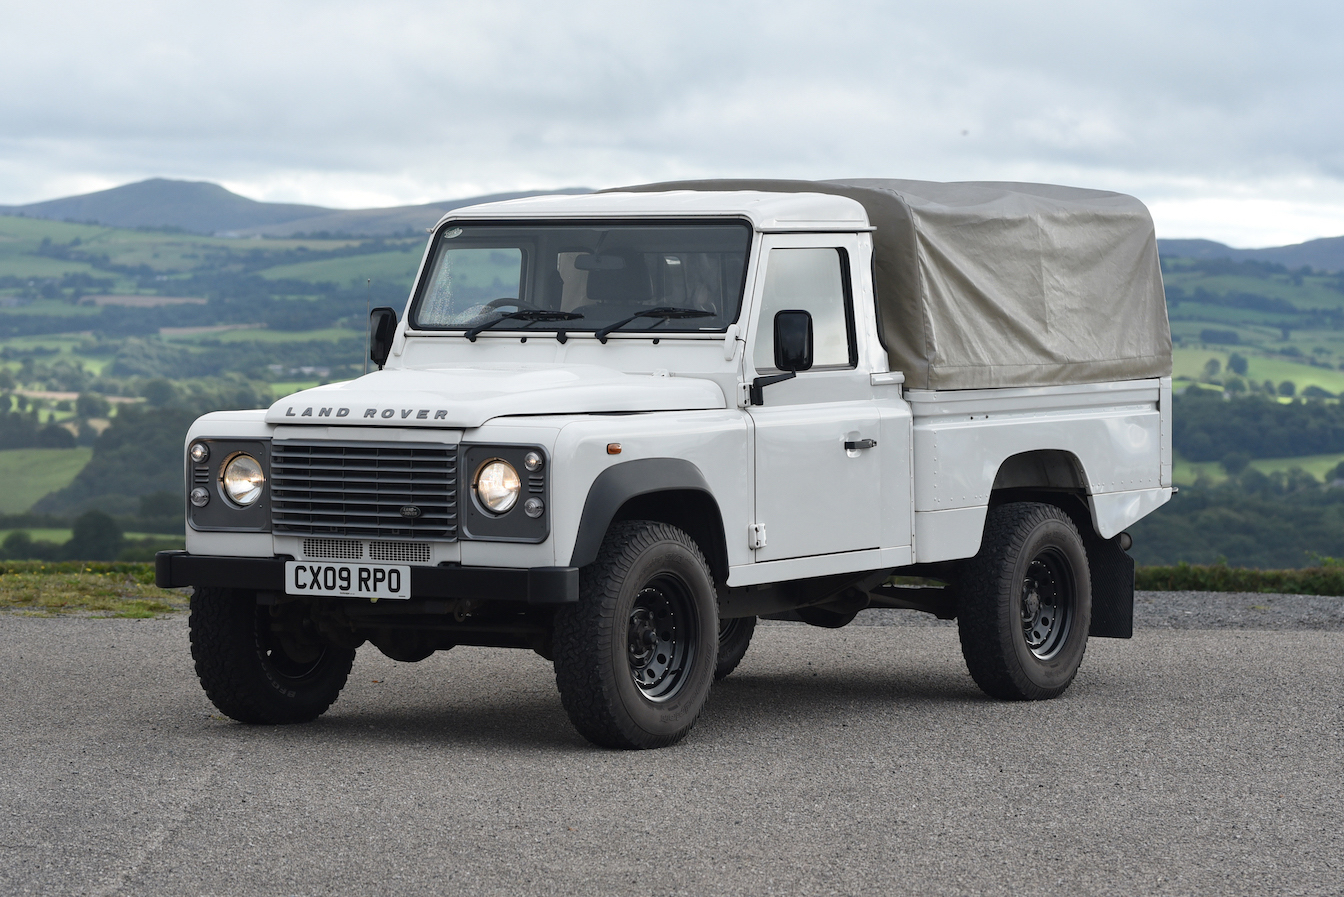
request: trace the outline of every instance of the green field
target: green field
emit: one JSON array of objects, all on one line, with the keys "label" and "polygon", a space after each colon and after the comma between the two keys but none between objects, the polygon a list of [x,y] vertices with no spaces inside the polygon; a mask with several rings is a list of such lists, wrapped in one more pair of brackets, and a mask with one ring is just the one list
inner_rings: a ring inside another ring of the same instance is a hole
[{"label": "green field", "polygon": [[1294,276],[1289,274],[1276,274],[1263,277],[1253,277],[1235,274],[1207,274],[1199,271],[1175,269],[1169,264],[1163,276],[1164,285],[1179,287],[1189,293],[1200,287],[1213,295],[1225,296],[1231,293],[1249,293],[1287,300],[1300,309],[1335,309],[1344,307],[1344,294],[1330,286],[1332,278],[1316,275],[1303,276],[1300,283],[1294,282]]},{"label": "green field", "polygon": [[336,250],[359,244],[361,240],[282,239],[246,240],[159,231],[107,227],[12,216],[0,216],[0,276],[55,277],[67,271],[100,274],[88,262],[63,260],[36,254],[44,237],[52,244],[68,247],[75,239],[80,241],[74,249],[82,253],[107,256],[109,263],[126,266],[146,265],[157,272],[168,274],[185,272],[206,264],[239,263],[302,249],[313,252]]},{"label": "green field", "polygon": [[410,250],[368,254],[335,259],[322,259],[268,268],[260,272],[265,277],[272,279],[290,278],[313,282],[330,282],[344,285],[352,283],[361,284],[368,279],[404,284],[409,289],[422,256],[423,243],[418,241]]},{"label": "green field", "polygon": [[1344,393],[1344,371],[1298,363],[1281,356],[1270,356],[1258,354],[1245,347],[1207,348],[1180,347],[1173,350],[1173,377],[1191,380],[1199,379],[1209,359],[1218,359],[1222,372],[1219,377],[1227,375],[1226,364],[1233,351],[1248,359],[1248,371],[1245,379],[1259,383],[1267,379],[1277,384],[1286,380],[1294,382],[1298,393],[1311,384],[1335,394]]},{"label": "green field", "polygon": [[[1286,472],[1294,468],[1299,468],[1319,480],[1324,480],[1325,475],[1344,460],[1344,454],[1326,454],[1320,455],[1252,460],[1248,466],[1265,474],[1277,472]],[[1224,481],[1229,478],[1221,463],[1216,461],[1200,462],[1186,461],[1177,455],[1173,467],[1173,481],[1180,486],[1193,485],[1200,476],[1215,484]]]},{"label": "green field", "polygon": [[[68,528],[14,528],[12,529],[0,529],[0,544],[9,535],[14,532],[25,532],[35,541],[43,541],[58,544],[63,544],[71,539],[72,530]],[[169,541],[175,538],[184,539],[184,535],[176,537],[168,534],[157,533],[125,532],[122,537],[129,540],[149,539]]]},{"label": "green field", "polygon": [[0,481],[6,485],[0,492],[0,513],[9,514],[23,513],[46,494],[69,485],[92,457],[92,449],[87,446],[68,449],[16,449],[0,451]]},{"label": "green field", "polygon": [[[164,337],[169,341],[187,344],[193,342],[212,341],[217,340],[223,343],[251,343],[258,344],[326,341],[330,342],[355,337],[363,337],[362,331],[334,327],[313,330],[299,331],[274,330],[266,328],[240,328],[232,330],[222,330],[199,334],[184,334]],[[276,363],[283,363],[284,359],[277,358]]]}]

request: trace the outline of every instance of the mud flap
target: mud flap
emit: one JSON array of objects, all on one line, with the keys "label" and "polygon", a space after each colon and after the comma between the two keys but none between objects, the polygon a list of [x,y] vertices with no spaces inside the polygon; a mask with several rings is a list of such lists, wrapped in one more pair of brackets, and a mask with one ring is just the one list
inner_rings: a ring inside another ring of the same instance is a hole
[{"label": "mud flap", "polygon": [[1086,547],[1092,582],[1092,610],[1089,636],[1105,638],[1131,638],[1133,634],[1135,564],[1133,558],[1117,544],[1117,539],[1105,540],[1095,536],[1087,541]]}]

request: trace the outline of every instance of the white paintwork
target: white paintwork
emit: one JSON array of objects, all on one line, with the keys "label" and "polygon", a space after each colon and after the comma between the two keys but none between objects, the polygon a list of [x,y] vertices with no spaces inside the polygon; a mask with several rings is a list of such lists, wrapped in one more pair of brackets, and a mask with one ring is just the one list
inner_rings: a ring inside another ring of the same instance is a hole
[{"label": "white paintwork", "polygon": [[988,505],[980,504],[964,508],[934,511],[915,511],[914,516],[914,557],[918,562],[927,563],[970,557],[976,554],[980,547]]},{"label": "white paintwork", "polygon": [[[416,332],[400,327],[385,371],[295,394],[262,411],[209,414],[193,424],[187,441],[196,436],[539,445],[548,455],[550,537],[540,543],[466,541],[432,544],[432,563],[517,567],[569,565],[590,487],[612,465],[648,458],[684,458],[701,472],[721,511],[733,587],[969,557],[979,548],[990,493],[1004,461],[1017,454],[1042,450],[1066,452],[1080,473],[1097,532],[1109,538],[1167,500],[1171,493],[1171,379],[1056,387],[954,391],[904,390],[905,373],[891,370],[879,341],[872,294],[872,239],[862,207],[851,200],[822,194],[686,193],[532,197],[453,211],[448,219],[734,218],[751,222],[757,233],[748,262],[742,311],[726,333],[613,333],[605,345],[588,334],[571,334],[565,344],[544,333],[491,329],[471,343],[458,332]],[[841,247],[849,259],[858,363],[853,369],[808,372],[765,389],[765,406],[746,404],[756,340],[770,338],[768,322],[758,321],[768,248]],[[263,534],[189,532],[186,545],[193,553],[235,556],[300,555],[301,538]],[[872,449],[845,450],[844,442],[875,438]]]},{"label": "white paintwork", "polygon": [[1112,537],[1170,500],[1172,493],[1170,486],[1125,492],[1095,493],[1088,497],[1094,527],[1099,534],[1106,538]]},{"label": "white paintwork", "polygon": [[[904,438],[890,443],[883,430],[882,411],[870,379],[874,358],[863,349],[859,350],[860,364],[854,369],[804,371],[794,379],[765,387],[763,405],[748,408],[755,457],[755,523],[765,525],[769,539],[754,553],[757,563],[882,547],[885,502],[872,500],[883,481],[887,457],[898,458],[905,454]],[[833,247],[845,250],[851,281],[869,270],[870,251],[855,234],[783,234],[764,237],[759,250],[763,259],[774,249]],[[773,343],[772,323],[760,315],[765,277],[757,275],[751,303],[755,318],[743,356],[744,383],[758,374],[752,366],[755,342]],[[876,440],[874,448],[847,451],[845,443],[866,439]],[[863,311],[871,312],[871,302],[855,308],[856,318],[863,319]]]},{"label": "white paintwork", "polygon": [[[1152,380],[1054,387],[955,391],[906,390],[914,418],[916,561],[932,561],[965,556],[972,541],[964,526],[919,523],[921,515],[930,512],[985,507],[1002,464],[1012,456],[1031,451],[1056,450],[1071,454],[1083,477],[1098,532],[1109,538],[1170,498],[1170,474],[1162,465],[1163,449],[1170,439],[1170,379]],[[1144,500],[1108,500],[1102,496],[1145,494]]]},{"label": "white paintwork", "polygon": [[430,370],[385,370],[351,381],[316,387],[276,401],[266,414],[267,423],[292,425],[345,423],[372,426],[476,428],[495,417],[549,413],[597,413],[721,408],[728,404],[721,389],[710,381],[665,376],[638,376],[593,365],[486,365],[475,367],[459,367]]},{"label": "white paintwork", "polygon": [[580,219],[597,217],[646,218],[690,217],[697,218],[728,217],[748,219],[758,232],[800,231],[832,231],[853,232],[869,230],[868,215],[860,203],[846,197],[817,193],[780,194],[751,191],[670,191],[659,193],[614,193],[538,196],[465,207],[450,211],[441,221],[481,219]]}]

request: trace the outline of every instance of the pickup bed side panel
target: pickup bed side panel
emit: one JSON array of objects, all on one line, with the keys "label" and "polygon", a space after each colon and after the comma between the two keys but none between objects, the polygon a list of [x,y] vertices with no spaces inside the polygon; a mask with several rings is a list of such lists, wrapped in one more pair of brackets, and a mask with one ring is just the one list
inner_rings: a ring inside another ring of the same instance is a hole
[{"label": "pickup bed side panel", "polygon": [[1019,454],[1042,451],[1063,452],[1076,462],[1078,477],[1089,497],[1095,531],[1107,539],[1168,500],[1172,491],[1164,479],[1164,417],[1159,405],[1164,380],[1148,380],[1071,386],[989,390],[941,391],[911,390],[906,394],[914,415],[914,460],[915,558],[919,563],[968,557],[978,551],[986,509],[996,477],[1005,460]]}]

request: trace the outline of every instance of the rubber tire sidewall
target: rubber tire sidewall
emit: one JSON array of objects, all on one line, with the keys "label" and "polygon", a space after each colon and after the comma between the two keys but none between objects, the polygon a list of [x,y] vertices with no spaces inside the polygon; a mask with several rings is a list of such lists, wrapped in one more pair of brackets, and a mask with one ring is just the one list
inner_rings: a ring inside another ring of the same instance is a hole
[{"label": "rubber tire sidewall", "polygon": [[[958,623],[963,654],[973,678],[988,695],[1009,700],[1037,700],[1057,697],[1070,687],[1085,654],[1091,614],[1090,573],[1084,544],[1072,520],[1060,508],[1040,503],[1021,502],[1002,505],[989,510],[981,552],[965,567],[961,578]],[[1021,623],[1022,586],[1032,561],[1047,549],[1055,548],[1072,573],[1074,600],[1069,631],[1058,651],[1048,659],[1039,658],[1028,647]]]},{"label": "rubber tire sidewall", "polygon": [[280,675],[261,647],[258,635],[260,619],[254,592],[197,586],[190,603],[189,633],[196,672],[209,699],[222,713],[241,722],[257,724],[279,724],[309,721],[321,715],[336,700],[346,681],[353,664],[355,650],[328,643],[315,669],[299,680]]},{"label": "rubber tire sidewall", "polygon": [[736,669],[747,652],[753,635],[757,620],[755,616],[720,621],[720,625],[733,624],[726,638],[720,636],[718,652],[714,676],[715,682],[724,679]]},{"label": "rubber tire sidewall", "polygon": [[[677,742],[690,731],[703,709],[713,680],[718,654],[717,598],[708,564],[691,538],[674,526],[646,521],[629,521],[613,525],[595,562],[582,571],[579,603],[557,612],[555,639],[555,665],[557,684],[570,719],[585,738],[601,746],[629,749],[660,748]],[[662,574],[672,574],[684,583],[696,609],[694,654],[680,690],[664,701],[653,701],[645,696],[631,676],[627,654],[628,621],[638,593],[650,582]]]}]

